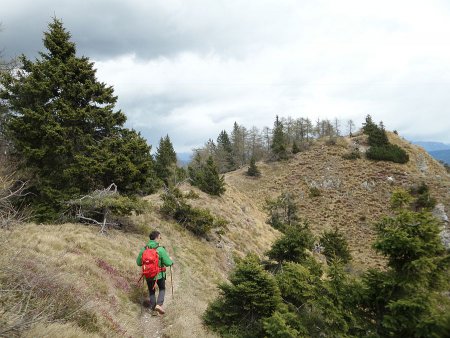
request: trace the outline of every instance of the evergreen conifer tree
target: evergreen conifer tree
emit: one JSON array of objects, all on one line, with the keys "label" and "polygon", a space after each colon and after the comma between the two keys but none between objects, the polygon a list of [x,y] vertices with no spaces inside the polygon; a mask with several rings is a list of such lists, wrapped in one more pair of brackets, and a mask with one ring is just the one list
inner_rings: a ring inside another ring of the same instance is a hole
[{"label": "evergreen conifer tree", "polygon": [[313,246],[314,237],[308,225],[304,223],[304,225],[291,226],[287,227],[283,236],[276,240],[271,249],[267,253],[268,257],[275,260],[280,263],[289,262],[295,262],[299,263],[305,260],[308,255],[306,250],[311,250]]},{"label": "evergreen conifer tree", "polygon": [[158,178],[167,186],[169,185],[169,178],[176,174],[177,160],[176,153],[174,149],[170,139],[168,135],[164,136],[166,137],[160,139],[159,146],[157,149],[155,156],[155,171]]},{"label": "evergreen conifer tree", "polygon": [[202,177],[203,179],[201,184],[199,187],[201,190],[211,195],[217,195],[219,196],[225,192],[225,187],[224,176],[220,176],[218,172],[217,167],[211,155],[207,160],[205,164],[202,169],[203,173]]},{"label": "evergreen conifer tree", "polygon": [[398,163],[406,163],[409,159],[409,155],[403,149],[396,145],[389,142],[383,123],[381,121],[379,127],[374,123],[370,115],[366,116],[366,121],[363,125],[363,132],[368,135],[368,142],[370,146],[366,153],[366,157],[370,159],[379,161],[380,160],[390,161]]},{"label": "evergreen conifer tree", "polygon": [[292,147],[292,153],[295,154],[299,153],[300,151],[300,150],[299,146],[298,146],[296,141],[294,140]]},{"label": "evergreen conifer tree", "polygon": [[341,232],[337,228],[332,231],[325,231],[320,238],[320,243],[324,248],[323,252],[328,262],[338,259],[345,264],[351,260],[351,256],[347,241]]},{"label": "evergreen conifer tree", "polygon": [[203,165],[201,155],[197,150],[193,159],[189,165],[188,168],[188,174],[190,181],[192,185],[200,187],[203,181]]},{"label": "evergreen conifer tree", "polygon": [[373,121],[371,115],[367,115],[363,124],[363,128],[362,129],[364,133],[368,135],[377,127],[375,123]]},{"label": "evergreen conifer tree", "polygon": [[271,149],[273,156],[276,160],[283,160],[288,158],[287,154],[286,145],[286,139],[285,134],[283,130],[283,125],[279,119],[276,115],[276,120],[274,124],[272,144],[271,145]]},{"label": "evergreen conifer tree", "polygon": [[233,155],[232,145],[229,138],[228,133],[224,130],[222,130],[219,135],[217,139],[216,159],[219,168],[218,168],[221,173],[230,171],[235,169],[236,167],[235,161]]},{"label": "evergreen conifer tree", "polygon": [[[152,190],[153,163],[150,153],[150,148],[137,132],[122,128],[127,117],[120,111],[114,111],[114,106],[118,98],[113,95],[113,88],[97,80],[95,75],[96,71],[87,57],[77,57],[75,45],[70,39],[70,33],[66,31],[61,21],[54,19],[49,25],[49,31],[44,33],[44,44],[46,52],[40,52],[40,58],[33,62],[24,56],[20,57],[21,67],[15,74],[2,74],[0,97],[5,100],[11,113],[6,126],[8,135],[21,162],[31,177],[27,177],[32,187],[32,194],[28,195],[37,213],[37,217],[42,219],[57,215],[62,206],[62,201],[71,199],[75,195],[81,194],[120,182],[127,185],[118,186],[121,192],[132,193],[137,191],[148,192]],[[115,168],[119,163],[120,169]]]},{"label": "evergreen conifer tree", "polygon": [[205,324],[214,330],[226,336],[241,337],[263,337],[263,319],[271,316],[280,304],[281,302],[280,292],[273,277],[268,272],[264,271],[256,256],[249,255],[248,257],[238,263],[235,270],[230,278],[230,283],[224,283],[219,286],[220,290],[220,294],[218,298],[209,305],[204,315],[204,320]]},{"label": "evergreen conifer tree", "polygon": [[439,235],[439,227],[436,220],[429,212],[414,212],[403,210],[394,217],[385,218],[376,225],[378,238],[374,245],[375,249],[387,257],[388,269],[384,271],[370,270],[365,277],[365,298],[366,314],[370,314],[370,321],[376,324],[375,329],[380,336],[412,337],[440,337],[447,328],[445,308],[450,308],[450,301],[442,296],[441,290],[448,289],[449,285],[448,278],[450,257],[442,245]]},{"label": "evergreen conifer tree", "polygon": [[231,133],[231,138],[232,150],[235,166],[239,167],[245,164],[247,160],[246,155],[246,138],[247,132],[244,126],[239,126],[235,120],[233,125],[233,129]]},{"label": "evergreen conifer tree", "polygon": [[225,192],[225,186],[224,177],[220,176],[212,155],[210,155],[206,161],[207,162],[203,162],[200,153],[197,152],[193,160],[188,168],[189,177],[192,185],[196,186],[201,190],[211,195],[217,195],[219,196]]},{"label": "evergreen conifer tree", "polygon": [[247,175],[250,176],[255,177],[259,177],[261,174],[256,164],[255,158],[252,156],[250,160],[250,165],[247,171]]}]

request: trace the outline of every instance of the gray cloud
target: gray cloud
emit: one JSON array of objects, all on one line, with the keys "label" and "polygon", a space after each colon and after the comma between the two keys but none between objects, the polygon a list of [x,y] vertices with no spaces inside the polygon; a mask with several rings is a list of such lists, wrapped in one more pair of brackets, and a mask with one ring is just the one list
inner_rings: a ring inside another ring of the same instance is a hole
[{"label": "gray cloud", "polygon": [[444,0],[362,2],[357,0],[333,1],[257,0],[201,1],[161,0],[139,1],[99,0],[95,1],[43,0],[39,1],[23,0],[2,7],[0,41],[6,55],[25,54],[33,58],[42,47],[42,33],[53,16],[61,18],[77,45],[78,51],[95,61],[99,79],[113,86],[119,98],[118,105],[128,116],[128,125],[140,131],[155,148],[160,137],[169,134],[177,151],[187,151],[202,144],[209,138],[215,138],[222,129],[230,130],[234,121],[249,127],[272,126],[275,115],[296,117],[353,119],[359,126],[368,113],[377,121],[382,120],[388,129],[397,129],[402,136],[412,139],[432,140],[450,143],[450,120],[448,116],[450,80],[449,6]]},{"label": "gray cloud", "polygon": [[187,50],[205,53],[212,51],[237,55],[250,51],[257,46],[286,40],[285,36],[289,33],[288,27],[283,27],[273,20],[273,10],[286,17],[284,23],[288,24],[295,19],[291,2],[284,4],[267,1],[262,5],[257,2],[242,2],[235,0],[225,2],[193,1],[151,1],[133,0],[129,1],[109,0],[88,1],[50,0],[35,1],[31,0],[22,0],[3,7],[1,19],[6,30],[2,39],[10,56],[24,53],[29,56],[34,55],[40,48],[42,33],[53,16],[62,19],[81,52],[93,58],[104,59],[123,54],[133,53],[140,58],[151,58],[163,55],[168,56]]}]

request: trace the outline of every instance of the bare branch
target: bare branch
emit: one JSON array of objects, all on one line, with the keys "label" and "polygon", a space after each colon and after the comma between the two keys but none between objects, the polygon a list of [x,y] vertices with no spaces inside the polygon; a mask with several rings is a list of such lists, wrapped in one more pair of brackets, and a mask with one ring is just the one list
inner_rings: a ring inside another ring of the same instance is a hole
[{"label": "bare branch", "polygon": [[24,221],[31,216],[24,211],[19,209],[14,201],[25,196],[29,194],[26,190],[28,183],[27,181],[16,180],[14,177],[16,172],[13,172],[9,174],[0,173],[0,228],[6,227],[12,224],[19,223]]}]

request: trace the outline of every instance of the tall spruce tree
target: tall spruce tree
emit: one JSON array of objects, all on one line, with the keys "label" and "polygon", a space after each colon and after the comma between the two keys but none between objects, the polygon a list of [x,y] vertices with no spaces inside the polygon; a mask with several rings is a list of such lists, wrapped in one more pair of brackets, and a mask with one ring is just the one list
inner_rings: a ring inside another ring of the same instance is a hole
[{"label": "tall spruce tree", "polygon": [[271,146],[272,154],[275,160],[280,160],[287,159],[286,140],[285,134],[283,129],[283,125],[281,121],[279,119],[276,115],[276,119],[274,124],[273,135]]},{"label": "tall spruce tree", "polygon": [[203,165],[202,158],[200,152],[196,151],[192,161],[190,163],[188,167],[188,174],[191,184],[195,186],[200,186],[203,180],[203,173],[202,169]]},{"label": "tall spruce tree", "polygon": [[216,165],[211,155],[207,160],[205,165],[203,167],[203,181],[200,186],[201,190],[211,195],[217,195],[219,196],[225,192],[225,187],[224,176],[220,176]]},{"label": "tall spruce tree", "polygon": [[62,207],[62,201],[70,199],[76,195],[107,186],[111,183],[123,183],[118,187],[122,193],[151,192],[153,182],[152,177],[153,165],[149,147],[139,134],[134,131],[123,128],[126,117],[121,111],[113,111],[117,98],[113,93],[113,88],[97,80],[93,63],[86,57],[77,57],[75,44],[70,39],[70,34],[59,20],[53,19],[44,35],[43,41],[46,51],[40,53],[40,58],[30,62],[25,56],[20,56],[21,68],[14,74],[2,74],[0,97],[5,100],[11,113],[6,126],[8,135],[14,146],[17,155],[22,161],[22,168],[27,170],[33,193],[28,195],[37,213],[37,217],[43,219],[56,216]]},{"label": "tall spruce tree", "polygon": [[218,164],[218,168],[221,173],[230,171],[236,169],[235,159],[234,161],[233,154],[232,145],[229,138],[228,133],[224,130],[222,130],[219,135],[217,139],[217,146],[215,154],[216,162]]},{"label": "tall spruce tree", "polygon": [[167,186],[169,185],[170,176],[175,175],[176,171],[177,157],[170,139],[168,135],[164,136],[166,137],[160,139],[159,146],[155,155],[155,171],[158,178]]},{"label": "tall spruce tree", "polygon": [[191,184],[197,186],[201,190],[211,195],[222,195],[225,191],[225,187],[224,176],[220,176],[212,155],[210,155],[207,159],[205,163],[200,154],[197,152],[193,160],[190,164],[188,168],[188,172]]},{"label": "tall spruce tree", "polygon": [[443,292],[449,288],[449,266],[450,256],[443,246],[439,234],[439,226],[437,220],[429,213],[400,210],[395,217],[386,217],[376,225],[378,238],[373,247],[387,258],[387,269],[383,271],[370,270],[365,276],[365,313],[369,316],[369,320],[375,324],[375,330],[380,336],[405,337],[444,337],[448,327],[450,300],[443,296]]},{"label": "tall spruce tree", "polygon": [[231,133],[231,137],[232,149],[235,164],[239,167],[245,164],[247,159],[246,158],[245,147],[246,149],[246,136],[247,132],[244,126],[239,126],[235,120],[233,125],[233,129]]}]

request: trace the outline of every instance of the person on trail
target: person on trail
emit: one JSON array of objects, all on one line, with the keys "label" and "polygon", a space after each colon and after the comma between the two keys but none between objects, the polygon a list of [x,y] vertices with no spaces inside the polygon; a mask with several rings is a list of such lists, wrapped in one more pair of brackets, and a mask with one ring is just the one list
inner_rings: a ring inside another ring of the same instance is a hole
[{"label": "person on trail", "polygon": [[[149,242],[141,249],[137,258],[136,262],[138,266],[142,266],[142,257],[144,252],[146,248],[155,249],[158,254],[159,261],[158,265],[161,270],[154,278],[146,278],[147,284],[149,290],[150,300],[150,308],[152,311],[152,315],[162,314],[166,313],[162,306],[164,302],[165,290],[165,284],[166,276],[165,267],[173,266],[173,262],[169,255],[164,247],[159,245],[162,238],[160,232],[156,231],[152,231],[149,236],[150,238]],[[159,291],[157,301],[155,296],[157,284]]]}]

